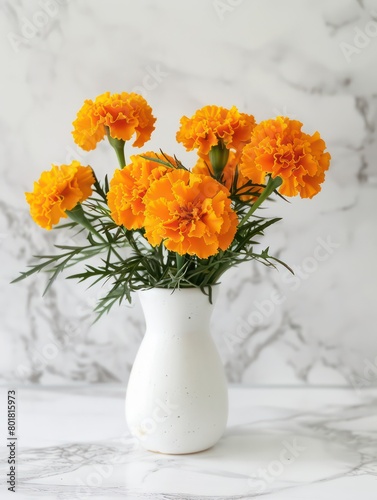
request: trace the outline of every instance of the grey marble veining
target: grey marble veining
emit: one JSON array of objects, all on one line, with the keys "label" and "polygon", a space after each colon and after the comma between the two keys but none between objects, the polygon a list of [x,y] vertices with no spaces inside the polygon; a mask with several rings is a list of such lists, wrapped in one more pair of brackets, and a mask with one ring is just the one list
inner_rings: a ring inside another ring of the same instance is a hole
[{"label": "grey marble veining", "polygon": [[[377,241],[376,211],[377,7],[375,0],[265,1],[198,0],[187,2],[51,0],[4,0],[1,5],[0,20],[2,42],[0,52],[2,67],[0,121],[1,138],[0,151],[2,181],[0,185],[1,328],[0,379],[41,384],[63,384],[69,382],[125,382],[143,333],[143,319],[139,305],[114,309],[110,315],[92,327],[92,307],[102,292],[59,279],[49,296],[41,297],[45,280],[43,275],[13,287],[7,284],[27,264],[32,254],[51,252],[52,244],[65,242],[63,232],[46,233],[32,223],[22,194],[49,164],[70,162],[74,157],[94,167],[99,177],[114,170],[117,161],[105,143],[89,154],[76,148],[70,135],[71,123],[83,100],[105,91],[135,90],[144,93],[159,120],[148,149],[160,148],[181,158],[188,166],[193,159],[174,139],[180,117],[208,103],[237,107],[254,115],[258,121],[281,113],[302,120],[309,132],[318,129],[327,142],[333,161],[321,194],[312,200],[294,200],[273,205],[269,210],[285,219],[265,236],[265,243],[296,270],[296,278],[251,264],[231,271],[224,279],[218,305],[212,328],[231,382],[266,384],[343,384],[360,388],[377,384],[376,297],[377,270],[375,252]],[[137,151],[127,148],[127,156]]]},{"label": "grey marble veining", "polygon": [[[105,499],[118,498],[141,499],[248,499],[260,497],[266,499],[301,499],[318,498],[325,500],[336,498],[374,500],[377,489],[377,449],[376,445],[377,421],[377,394],[375,389],[364,389],[358,394],[352,389],[327,387],[317,388],[252,388],[230,387],[230,413],[228,427],[223,437],[213,448],[201,453],[180,456],[157,454],[143,450],[127,432],[123,415],[124,389],[119,386],[109,384],[100,386],[52,389],[34,388],[20,388],[17,395],[18,407],[18,426],[17,499]],[[0,468],[2,483],[6,466],[2,458]],[[0,484],[2,499],[5,494],[5,484]],[[2,401],[6,397],[1,390]]]}]

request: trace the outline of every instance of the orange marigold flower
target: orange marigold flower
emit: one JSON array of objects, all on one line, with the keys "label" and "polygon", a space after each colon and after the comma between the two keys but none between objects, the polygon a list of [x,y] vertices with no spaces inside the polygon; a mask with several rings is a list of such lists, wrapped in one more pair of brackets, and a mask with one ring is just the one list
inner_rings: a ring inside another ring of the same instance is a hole
[{"label": "orange marigold flower", "polygon": [[[233,192],[233,186],[240,155],[230,151],[228,161],[222,172],[222,176],[221,180],[222,184],[226,186],[229,191]],[[236,184],[237,194],[242,201],[249,201],[254,198],[254,195],[249,193],[256,193],[261,192],[262,188],[250,186],[243,187],[251,180],[242,175],[242,174],[238,168],[237,185]],[[192,172],[198,174],[214,176],[213,168],[208,157],[204,158],[199,158],[195,166],[193,167]]]},{"label": "orange marigold flower", "polygon": [[151,245],[155,246],[163,242],[166,248],[181,255],[188,254],[204,258],[214,255],[220,250],[226,250],[232,242],[236,232],[238,220],[236,213],[232,210],[228,190],[214,179],[209,176],[194,174],[182,169],[177,169],[170,172],[152,184],[146,194],[144,200],[146,208],[145,213],[145,235]]},{"label": "orange marigold flower", "polygon": [[77,115],[76,119],[73,123],[74,129],[72,133],[75,142],[85,150],[89,151],[95,148],[98,142],[102,140],[106,133],[106,127],[108,127],[110,136],[116,139],[127,141],[135,134],[137,136],[132,146],[141,147],[149,140],[154,128],[155,118],[152,114],[152,109],[141,95],[125,92],[113,94],[106,92],[96,98],[94,102],[91,100],[86,100]]},{"label": "orange marigold flower", "polygon": [[230,110],[225,108],[212,105],[201,108],[190,118],[183,116],[180,121],[181,126],[176,136],[178,142],[182,143],[188,151],[197,149],[200,156],[208,154],[212,147],[217,145],[221,139],[228,149],[240,150],[250,139],[251,133],[255,125],[255,120],[253,116],[244,113],[240,113],[234,105]]},{"label": "orange marigold flower", "polygon": [[325,172],[329,167],[331,157],[329,153],[325,151],[326,145],[317,131],[311,136],[301,131],[302,123],[285,117],[277,117],[276,119],[266,120],[257,125],[253,130],[250,143],[245,146],[242,152],[240,167],[241,174],[257,183],[264,183],[266,174],[270,174],[272,178],[279,176],[283,182],[278,192],[286,196],[294,196],[298,194],[303,198],[311,198],[321,190],[320,184],[325,180]]},{"label": "orange marigold flower", "polygon": [[78,161],[74,161],[69,165],[63,165],[59,166],[53,165],[51,171],[44,171],[41,175],[38,181],[34,183],[34,188],[33,192],[25,193],[26,199],[30,206],[31,216],[37,224],[46,229],[51,230],[53,225],[57,224],[61,218],[67,218],[66,211],[71,210],[79,203],[80,203],[92,195],[92,186],[95,181],[94,175],[90,166],[81,166]]},{"label": "orange marigold flower", "polygon": [[[145,216],[144,196],[153,181],[165,175],[169,168],[152,160],[146,160],[139,155],[131,156],[131,163],[121,170],[116,170],[110,184],[110,189],[107,196],[108,201],[108,205],[111,211],[111,216],[117,225],[123,225],[128,229],[139,229],[143,227]],[[156,157],[164,161],[167,161],[162,155],[152,152],[147,152],[142,156]],[[174,160],[168,156],[169,161],[175,164]]]}]

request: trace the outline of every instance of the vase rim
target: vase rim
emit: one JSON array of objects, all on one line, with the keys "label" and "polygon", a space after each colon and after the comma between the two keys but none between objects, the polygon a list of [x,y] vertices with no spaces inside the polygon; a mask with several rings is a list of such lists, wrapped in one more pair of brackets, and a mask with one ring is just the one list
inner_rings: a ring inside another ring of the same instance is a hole
[{"label": "vase rim", "polygon": [[[172,288],[160,287],[155,287],[137,290],[137,293],[145,293],[155,291],[155,290],[164,291],[168,292],[173,293],[177,291],[179,292],[183,292],[198,291],[202,293],[202,289],[199,287],[193,286],[191,287]],[[210,285],[210,286],[216,289],[219,287],[220,283],[216,283],[218,284]],[[204,289],[206,290],[210,287],[205,285]]]},{"label": "vase rim", "polygon": [[[153,287],[153,288],[141,290],[136,291],[139,298],[146,297],[144,298],[151,297],[167,297],[171,296],[173,300],[173,298],[184,297],[188,300],[195,299],[201,295],[208,300],[209,298],[209,294],[203,292],[200,287],[172,288]],[[216,301],[219,294],[220,289],[219,284],[215,285],[212,285],[212,300],[210,300],[210,304]],[[205,290],[208,291],[208,287],[204,287]]]}]

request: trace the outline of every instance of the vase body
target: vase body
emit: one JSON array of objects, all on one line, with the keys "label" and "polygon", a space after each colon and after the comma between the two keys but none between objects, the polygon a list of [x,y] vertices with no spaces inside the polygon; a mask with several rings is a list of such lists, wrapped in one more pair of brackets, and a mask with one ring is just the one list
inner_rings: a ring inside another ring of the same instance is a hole
[{"label": "vase body", "polygon": [[[131,372],[126,395],[126,418],[131,434],[139,439],[143,447],[151,451],[170,454],[180,454],[198,452],[209,448],[217,442],[225,430],[228,413],[228,399],[226,379],[223,366],[210,332],[209,327],[213,306],[199,288],[189,288],[174,291],[156,288],[138,293],[146,320],[146,332],[137,355]],[[213,303],[217,294],[217,287],[213,287]]]}]

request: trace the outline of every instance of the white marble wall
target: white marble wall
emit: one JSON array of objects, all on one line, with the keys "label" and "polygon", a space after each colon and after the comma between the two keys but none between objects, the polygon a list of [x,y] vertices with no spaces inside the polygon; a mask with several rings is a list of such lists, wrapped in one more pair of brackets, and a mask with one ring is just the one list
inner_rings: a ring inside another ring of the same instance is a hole
[{"label": "white marble wall", "polygon": [[360,0],[161,0],[105,0],[2,0],[1,5],[1,38],[0,151],[2,180],[0,184],[1,324],[0,376],[4,380],[21,380],[44,384],[103,381],[126,381],[144,329],[140,306],[115,308],[110,315],[91,327],[91,309],[100,291],[60,279],[46,298],[40,297],[46,277],[42,276],[16,285],[7,285],[27,263],[32,254],[50,252],[53,241],[65,242],[63,232],[46,233],[31,222],[23,196],[43,169],[48,169],[51,162],[64,163],[75,157],[93,166],[99,175],[112,172],[117,161],[105,143],[92,153],[78,151],[71,138],[71,123],[84,99],[106,91],[136,90],[145,94],[158,118],[157,128],[148,146],[176,154],[188,164],[192,158],[174,139],[180,117],[210,103],[226,106],[236,105],[261,120],[281,113],[302,120],[307,131],[320,130],[334,159],[322,192],[314,199],[274,204],[270,211],[284,216],[282,223],[266,234],[265,242],[297,271],[296,278],[250,263],[226,275],[212,327],[231,381],[249,384],[377,384],[376,292],[377,270],[375,254],[377,245],[376,204],[377,187],[376,146],[377,81],[377,1]]}]

